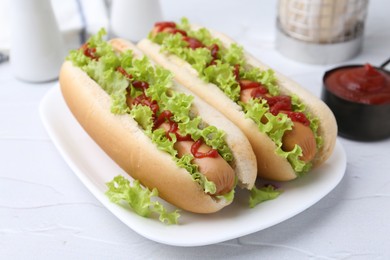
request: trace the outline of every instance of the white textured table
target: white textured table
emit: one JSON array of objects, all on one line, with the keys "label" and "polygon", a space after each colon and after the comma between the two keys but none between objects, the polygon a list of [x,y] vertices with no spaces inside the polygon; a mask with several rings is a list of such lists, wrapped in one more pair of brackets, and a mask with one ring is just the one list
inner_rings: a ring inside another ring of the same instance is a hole
[{"label": "white textured table", "polygon": [[[0,67],[0,259],[179,259],[185,257],[189,259],[205,258],[280,259],[390,259],[390,159],[390,140],[371,143],[355,142],[340,138],[347,154],[348,161],[346,175],[339,185],[327,196],[312,207],[289,220],[267,229],[244,237],[205,247],[185,248],[167,246],[150,241],[140,236],[123,224],[99,203],[80,182],[65,163],[48,137],[40,121],[38,108],[41,99],[56,83],[30,84],[14,80],[9,63],[2,63]],[[268,1],[205,1],[161,0],[166,18],[171,20],[186,16],[193,22],[204,24],[231,35],[255,55],[279,71],[289,76],[319,96],[323,71],[333,66],[315,66],[298,63],[285,58],[274,50],[275,6]],[[389,56],[390,36],[390,2],[383,0],[371,0],[366,27],[364,51],[357,57],[347,63],[362,63],[368,61],[377,66]]]}]

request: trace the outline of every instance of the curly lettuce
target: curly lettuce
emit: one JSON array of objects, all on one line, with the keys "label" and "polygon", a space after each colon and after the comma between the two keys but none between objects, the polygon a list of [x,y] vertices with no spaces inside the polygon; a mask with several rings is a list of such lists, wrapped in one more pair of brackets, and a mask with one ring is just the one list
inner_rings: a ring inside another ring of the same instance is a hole
[{"label": "curly lettuce", "polygon": [[253,187],[250,192],[249,207],[253,208],[257,205],[263,202],[277,198],[282,192],[271,185],[266,185],[265,187],[259,188]]},{"label": "curly lettuce", "polygon": [[[311,163],[306,163],[300,159],[302,154],[302,150],[298,145],[291,151],[286,152],[281,149],[282,138],[285,131],[291,130],[293,124],[289,118],[283,114],[275,116],[269,113],[269,108],[266,101],[260,101],[257,99],[252,99],[246,104],[239,101],[240,95],[240,87],[236,79],[234,71],[238,68],[239,78],[245,79],[261,83],[268,91],[273,96],[280,95],[279,87],[273,69],[263,70],[249,66],[246,62],[243,48],[234,43],[225,49],[219,39],[213,38],[210,32],[205,28],[201,28],[197,30],[191,30],[190,24],[187,18],[183,18],[177,24],[177,28],[186,32],[189,37],[193,37],[202,42],[205,47],[193,49],[189,48],[187,43],[181,34],[159,33],[156,35],[149,34],[149,39],[161,46],[161,51],[175,55],[189,63],[198,73],[200,78],[207,83],[212,83],[219,87],[229,98],[241,106],[246,116],[254,121],[260,131],[267,134],[275,143],[277,147],[275,152],[288,160],[297,174],[300,175],[308,171],[311,167]],[[307,112],[304,104],[298,98],[296,94],[291,95],[293,112],[303,112],[310,122],[310,126],[315,136],[318,150],[322,145],[322,139],[318,134],[319,121]],[[214,44],[219,46],[218,58],[210,66],[210,61],[213,59],[210,47]],[[263,115],[267,122],[263,123],[261,120]]]},{"label": "curly lettuce", "polygon": [[132,183],[121,175],[117,175],[119,176],[114,177],[112,181],[106,183],[108,189],[106,193],[111,202],[118,204],[126,204],[136,213],[141,216],[146,217],[150,217],[154,214],[158,215],[160,221],[166,224],[178,224],[178,218],[180,217],[179,210],[176,210],[172,212],[168,212],[166,208],[159,202],[153,199],[158,196],[158,190],[156,189],[150,190],[142,186],[138,180],[134,180]]}]

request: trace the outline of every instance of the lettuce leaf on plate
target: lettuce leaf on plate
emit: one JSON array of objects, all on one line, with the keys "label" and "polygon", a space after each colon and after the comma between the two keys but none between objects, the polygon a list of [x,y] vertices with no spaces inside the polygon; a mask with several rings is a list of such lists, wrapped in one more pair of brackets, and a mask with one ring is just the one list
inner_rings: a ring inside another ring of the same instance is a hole
[{"label": "lettuce leaf on plate", "polygon": [[178,219],[180,216],[178,209],[172,212],[168,212],[166,208],[160,203],[157,201],[151,199],[158,196],[158,192],[157,189],[150,190],[142,186],[138,180],[134,180],[132,183],[127,179],[120,175],[118,175],[111,181],[107,183],[108,188],[109,188],[106,194],[109,198],[111,202],[118,204],[126,203],[128,206],[134,210],[134,212],[143,217],[150,217],[154,214],[158,215],[160,221],[166,224],[178,224]]},{"label": "lettuce leaf on plate", "polygon": [[278,197],[282,192],[278,190],[273,186],[272,185],[268,185],[261,188],[259,188],[253,187],[251,191],[250,190],[249,208],[253,208],[260,203],[261,203],[268,200],[272,200]]}]

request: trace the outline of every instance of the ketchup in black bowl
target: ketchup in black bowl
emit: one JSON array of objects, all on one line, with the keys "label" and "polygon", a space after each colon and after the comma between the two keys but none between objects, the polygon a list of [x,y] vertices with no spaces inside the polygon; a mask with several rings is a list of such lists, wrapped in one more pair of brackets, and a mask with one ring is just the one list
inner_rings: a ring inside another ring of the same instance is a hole
[{"label": "ketchup in black bowl", "polygon": [[323,86],[322,98],[334,113],[338,124],[339,135],[351,139],[363,141],[372,141],[384,139],[390,137],[390,72],[383,69],[374,67],[369,64],[362,65],[352,65],[340,67],[327,71],[324,76],[323,80],[324,88]]}]

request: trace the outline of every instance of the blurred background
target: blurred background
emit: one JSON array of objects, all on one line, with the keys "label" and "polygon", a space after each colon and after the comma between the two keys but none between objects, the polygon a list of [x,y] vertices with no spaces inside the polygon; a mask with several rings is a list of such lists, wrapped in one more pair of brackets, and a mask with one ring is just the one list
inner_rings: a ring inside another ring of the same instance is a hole
[{"label": "blurred background", "polygon": [[[184,16],[194,23],[198,23],[223,32],[227,34],[261,56],[267,64],[267,51],[274,49],[277,32],[276,22],[278,14],[278,1],[256,0],[215,0],[211,1],[203,0],[189,0],[185,1],[175,0],[147,0],[147,5],[160,5],[161,17],[165,20],[177,21]],[[122,0],[70,0],[66,1],[56,0],[51,0],[55,16],[58,22],[59,28],[64,38],[67,50],[76,48],[91,34],[96,33],[102,26],[110,30],[110,17],[122,16],[123,24],[127,21],[132,21],[127,25],[130,31],[134,26],[142,26],[142,17],[146,16],[150,21],[154,17],[138,11],[126,10],[127,18],[123,17],[123,14],[111,13],[111,8],[116,1],[119,6]],[[363,42],[370,50],[380,51],[387,48],[388,44],[384,39],[386,33],[385,28],[389,29],[390,23],[386,9],[382,7],[386,0],[347,0],[343,1],[325,0],[316,0],[312,1],[302,0],[290,0],[297,3],[304,12],[308,5],[334,5],[338,2],[356,5],[360,2],[367,2],[364,37]],[[0,52],[5,55],[9,53],[10,45],[10,16],[19,14],[10,12],[10,2],[23,2],[23,0],[10,1],[6,0],[0,0]],[[381,20],[383,26],[379,26],[373,20]],[[127,6],[131,7],[132,0],[127,2]],[[284,17],[290,14],[284,10]],[[279,1],[285,6],[287,1]],[[372,60],[373,64],[382,61]],[[149,31],[144,29],[145,37]],[[139,24],[133,23],[139,19]],[[375,48],[370,47],[375,44]]]}]

